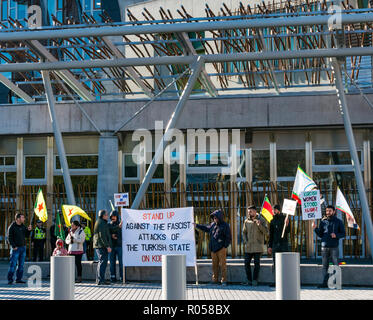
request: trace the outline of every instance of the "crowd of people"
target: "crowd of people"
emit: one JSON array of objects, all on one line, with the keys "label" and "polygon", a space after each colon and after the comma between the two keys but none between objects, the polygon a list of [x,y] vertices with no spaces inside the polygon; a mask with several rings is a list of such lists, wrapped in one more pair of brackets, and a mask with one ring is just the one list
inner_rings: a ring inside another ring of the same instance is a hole
[{"label": "crowd of people", "polygon": [[[261,256],[265,253],[273,256],[273,266],[275,266],[276,252],[289,252],[288,238],[290,231],[290,221],[281,212],[279,204],[273,207],[274,216],[269,224],[257,211],[256,207],[253,205],[248,208],[242,231],[242,237],[244,244],[244,263],[247,280],[243,285],[258,286]],[[122,223],[119,216],[118,211],[114,210],[109,213],[105,210],[100,210],[94,226],[92,244],[96,254],[98,262],[96,276],[96,285],[110,284],[117,281],[116,266],[116,261],[119,260],[119,280],[123,282],[122,241]],[[17,212],[15,216],[15,221],[8,227],[8,241],[11,247],[8,275],[8,284],[13,284],[16,272],[16,283],[25,283],[23,279],[23,267],[26,255],[26,238],[31,236],[33,247],[33,261],[43,261],[43,255],[46,238],[46,229],[42,227],[42,223],[39,219],[33,231],[31,224],[26,228],[24,214]],[[196,229],[210,234],[209,244],[212,260],[212,284],[218,284],[227,285],[227,267],[226,262],[227,250],[231,243],[232,238],[229,224],[224,221],[224,216],[222,210],[217,210],[211,213],[212,222],[208,225],[194,224]],[[61,256],[70,255],[74,256],[77,273],[76,282],[80,283],[82,279],[82,260],[86,258],[88,246],[92,238],[92,233],[85,220],[81,222],[73,220],[69,229],[64,226],[66,236],[65,240],[55,237],[55,224],[50,229],[50,238],[53,256]],[[315,233],[321,240],[323,280],[319,287],[326,288],[328,280],[328,269],[330,260],[334,265],[338,265],[338,253],[339,239],[345,238],[345,229],[342,221],[336,217],[336,209],[330,205],[326,209],[326,214],[317,226],[315,220],[312,224]],[[110,281],[104,280],[108,261],[110,261]],[[254,268],[252,273],[251,262],[254,258]]]}]

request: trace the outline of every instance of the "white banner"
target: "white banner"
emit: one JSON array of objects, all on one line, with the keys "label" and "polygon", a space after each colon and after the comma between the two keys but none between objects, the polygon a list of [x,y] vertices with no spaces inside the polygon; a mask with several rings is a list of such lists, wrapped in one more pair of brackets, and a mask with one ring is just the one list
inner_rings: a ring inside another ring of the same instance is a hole
[{"label": "white banner", "polygon": [[305,220],[321,219],[322,217],[321,207],[320,202],[320,194],[319,190],[313,190],[309,191],[306,191],[301,193],[302,208],[302,219]]},{"label": "white banner", "polygon": [[295,215],[296,208],[297,204],[297,201],[288,199],[284,199],[282,210],[281,212],[285,214],[291,215]]},{"label": "white banner", "polygon": [[161,255],[186,254],[186,266],[195,266],[196,261],[195,236],[193,224],[194,220],[193,207],[150,210],[137,210],[127,209],[122,207],[122,239],[123,261],[123,266],[162,266]]},{"label": "white banner", "polygon": [[124,207],[129,205],[128,193],[115,193],[114,196],[114,206],[117,207]]}]

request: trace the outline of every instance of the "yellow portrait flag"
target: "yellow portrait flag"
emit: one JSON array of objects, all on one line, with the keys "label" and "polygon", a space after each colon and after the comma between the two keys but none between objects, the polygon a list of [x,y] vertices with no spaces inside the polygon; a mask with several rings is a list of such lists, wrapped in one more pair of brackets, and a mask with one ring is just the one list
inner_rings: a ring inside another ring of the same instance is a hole
[{"label": "yellow portrait flag", "polygon": [[43,194],[41,189],[39,189],[38,192],[35,203],[34,207],[34,211],[35,213],[42,222],[46,222],[48,219],[46,204],[44,199]]},{"label": "yellow portrait flag", "polygon": [[72,217],[76,215],[79,215],[88,220],[92,220],[91,219],[87,214],[87,213],[80,208],[80,207],[72,205],[62,205],[62,210],[66,226],[68,227],[72,224],[70,222]]}]

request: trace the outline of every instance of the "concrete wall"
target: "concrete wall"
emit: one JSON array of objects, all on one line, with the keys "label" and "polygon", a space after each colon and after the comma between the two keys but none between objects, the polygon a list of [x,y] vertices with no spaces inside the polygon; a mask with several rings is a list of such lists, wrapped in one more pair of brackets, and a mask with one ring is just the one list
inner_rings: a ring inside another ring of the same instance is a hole
[{"label": "concrete wall", "polygon": [[[373,265],[342,265],[342,285],[357,286],[373,286]],[[161,267],[126,267],[126,279],[129,281],[161,281],[162,277]],[[317,264],[301,264],[300,273],[302,285],[315,285],[322,283],[322,266]],[[227,262],[227,274],[228,282],[233,283],[240,283],[246,281],[246,277],[243,262],[237,262],[231,263]],[[198,262],[198,280],[202,283],[211,281],[212,271],[211,264],[207,259],[206,262]],[[264,284],[274,283],[274,273],[272,273],[272,263],[262,263],[260,272],[259,281]],[[84,280],[95,280],[96,275],[97,263],[89,261],[82,262],[83,268],[82,275]],[[36,264],[42,266],[42,278],[49,278],[50,274],[50,269],[49,262],[25,262],[25,274],[26,278],[28,266]],[[194,267],[187,267],[187,282],[196,282]],[[106,278],[110,280],[110,262],[106,271]],[[117,276],[118,274],[118,263],[117,265]]]},{"label": "concrete wall", "polygon": [[[274,128],[343,125],[335,93],[322,95],[303,95],[295,96],[207,99],[195,99],[189,100],[177,125],[178,128]],[[47,104],[24,104],[22,105],[4,105],[0,107],[0,135],[53,134]],[[139,109],[146,102],[138,101],[136,102],[104,102],[82,103],[82,104],[101,130],[111,131],[119,126]],[[62,133],[87,133],[96,131],[74,104],[64,103],[59,103],[55,106]],[[166,125],[178,101],[157,101],[125,127],[123,131],[131,131],[139,128],[154,129],[155,120],[163,120]],[[347,95],[350,112],[351,120],[354,125],[360,125],[369,126],[373,124],[373,112],[360,95]],[[367,96],[373,101],[373,93]]]}]

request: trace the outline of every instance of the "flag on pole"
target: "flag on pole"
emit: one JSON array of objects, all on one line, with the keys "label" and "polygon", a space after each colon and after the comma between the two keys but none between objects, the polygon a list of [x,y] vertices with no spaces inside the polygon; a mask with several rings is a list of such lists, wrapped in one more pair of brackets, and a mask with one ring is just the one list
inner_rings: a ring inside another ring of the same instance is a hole
[{"label": "flag on pole", "polygon": [[36,201],[34,207],[34,211],[35,213],[42,222],[46,222],[48,219],[46,204],[45,202],[41,188],[40,187],[37,194]]},{"label": "flag on pole", "polygon": [[72,205],[62,205],[62,211],[63,213],[66,226],[68,227],[71,225],[70,221],[73,216],[78,215],[79,215],[88,220],[91,220],[91,218],[87,215],[85,211],[83,211],[80,207]]},{"label": "flag on pole", "polygon": [[359,227],[347,202],[338,186],[337,188],[336,205],[336,209],[340,210],[341,211],[346,214],[346,218],[348,223],[348,227],[356,229],[359,229]]},{"label": "flag on pole", "polygon": [[65,240],[66,236],[65,235],[64,229],[61,220],[60,213],[58,212],[57,211],[56,216],[55,224],[54,235],[58,238]]},{"label": "flag on pole", "polygon": [[294,184],[291,197],[295,200],[300,204],[301,204],[301,199],[300,201],[301,193],[305,191],[309,191],[315,189],[317,189],[317,186],[315,182],[298,166],[298,167]]},{"label": "flag on pole", "polygon": [[267,196],[265,196],[265,197],[262,208],[260,214],[261,215],[263,215],[266,220],[267,220],[269,224],[273,218],[274,215],[272,207],[270,202]]}]

